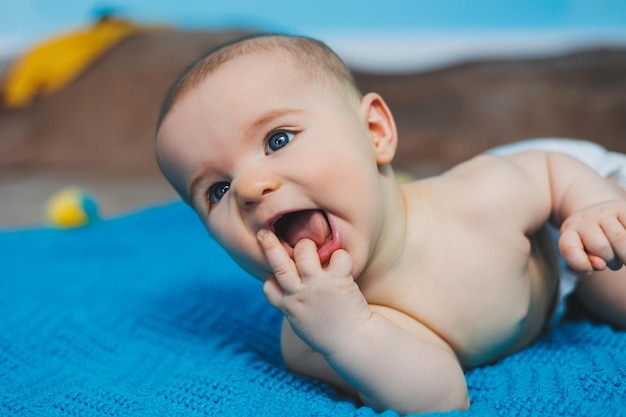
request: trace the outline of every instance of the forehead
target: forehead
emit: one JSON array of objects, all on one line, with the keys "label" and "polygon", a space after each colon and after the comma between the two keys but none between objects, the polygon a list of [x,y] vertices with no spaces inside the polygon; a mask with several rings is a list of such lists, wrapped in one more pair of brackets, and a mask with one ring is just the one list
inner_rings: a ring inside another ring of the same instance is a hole
[{"label": "forehead", "polygon": [[164,121],[166,125],[176,124],[176,121],[184,119],[188,122],[200,122],[203,118],[216,116],[220,120],[229,120],[231,116],[238,119],[261,109],[273,106],[277,102],[283,102],[290,99],[296,83],[303,94],[310,83],[302,83],[305,77],[294,62],[285,54],[275,53],[262,55],[250,54],[233,58],[223,64],[210,73],[195,86],[182,93]]},{"label": "forehead", "polygon": [[180,97],[164,120],[157,138],[157,150],[164,173],[182,196],[196,172],[213,160],[224,161],[228,145],[232,145],[247,134],[247,129],[265,115],[281,110],[311,111],[328,99],[332,88],[321,88],[321,83],[302,73],[297,64],[284,53],[251,54],[231,59],[208,75],[195,87]]}]

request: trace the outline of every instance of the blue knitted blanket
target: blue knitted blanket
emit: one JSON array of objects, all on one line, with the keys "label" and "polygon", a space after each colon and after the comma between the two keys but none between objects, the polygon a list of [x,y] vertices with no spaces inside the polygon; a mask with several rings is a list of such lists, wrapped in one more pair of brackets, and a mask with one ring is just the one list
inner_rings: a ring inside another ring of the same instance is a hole
[{"label": "blue knitted blanket", "polygon": [[[279,352],[280,314],[265,301],[260,284],[242,272],[207,235],[192,211],[177,202],[72,230],[35,229],[0,232],[0,416],[373,416],[379,414],[342,396],[320,382],[290,374],[284,369]],[[626,416],[626,334],[584,318],[568,319],[528,348],[493,365],[466,372],[472,405],[468,413],[452,412],[451,416],[524,416],[529,415]],[[394,416],[398,414],[388,410],[381,415]]]}]

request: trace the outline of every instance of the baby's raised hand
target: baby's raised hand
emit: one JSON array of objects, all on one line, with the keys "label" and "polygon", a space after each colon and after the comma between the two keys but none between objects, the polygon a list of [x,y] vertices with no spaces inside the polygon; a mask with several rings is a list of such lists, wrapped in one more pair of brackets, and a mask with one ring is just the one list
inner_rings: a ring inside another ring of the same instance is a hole
[{"label": "baby's raised hand", "polygon": [[620,201],[611,201],[590,206],[568,217],[562,224],[559,242],[559,250],[569,265],[575,270],[586,272],[608,268],[616,270],[622,267],[626,258],[626,202]]},{"label": "baby's raised hand", "polygon": [[313,349],[326,355],[341,348],[342,344],[352,342],[352,335],[371,318],[371,312],[367,303],[351,274],[353,264],[350,256],[344,249],[335,251],[326,267],[322,266],[319,259],[316,244],[308,239],[303,239],[297,243],[294,249],[294,259],[291,259],[276,236],[271,231],[263,230],[257,235],[274,275],[266,280],[263,288],[266,296],[270,303],[283,312],[298,336]]}]

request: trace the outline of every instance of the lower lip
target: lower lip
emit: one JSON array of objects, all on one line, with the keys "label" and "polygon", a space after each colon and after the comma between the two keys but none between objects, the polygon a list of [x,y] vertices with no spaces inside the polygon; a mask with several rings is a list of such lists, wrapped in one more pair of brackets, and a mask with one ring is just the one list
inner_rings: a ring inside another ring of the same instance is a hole
[{"label": "lower lip", "polygon": [[337,250],[342,248],[343,244],[343,240],[338,228],[337,228],[332,218],[328,218],[328,221],[331,228],[332,234],[332,238],[330,239],[324,244],[318,248],[318,255],[320,259],[320,264],[326,264],[330,259],[333,253]]}]

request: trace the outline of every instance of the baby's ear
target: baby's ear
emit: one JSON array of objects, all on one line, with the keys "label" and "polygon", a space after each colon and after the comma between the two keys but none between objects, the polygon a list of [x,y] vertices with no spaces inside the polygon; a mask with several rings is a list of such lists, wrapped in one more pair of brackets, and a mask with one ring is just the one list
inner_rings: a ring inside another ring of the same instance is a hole
[{"label": "baby's ear", "polygon": [[381,96],[375,93],[367,93],[361,100],[361,110],[364,114],[370,136],[376,151],[376,158],[379,165],[389,164],[392,160],[395,154],[398,140],[396,126],[391,112],[387,105]]}]

